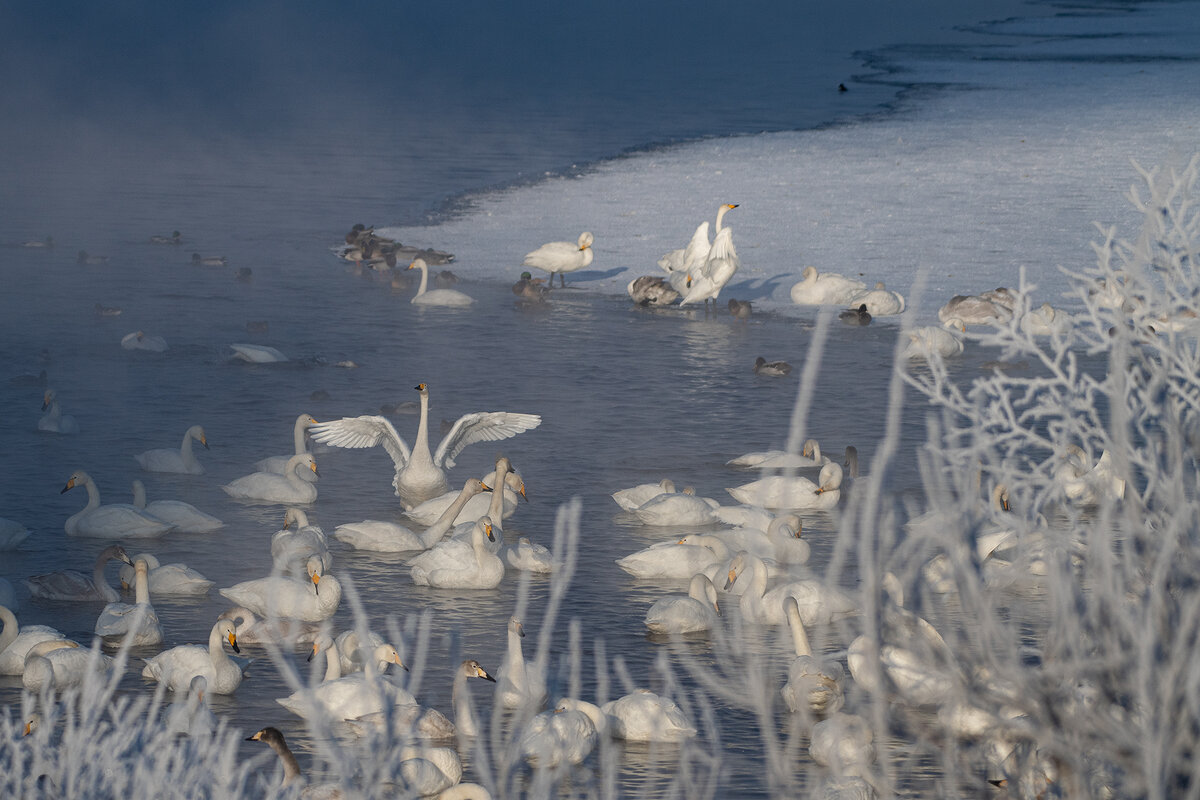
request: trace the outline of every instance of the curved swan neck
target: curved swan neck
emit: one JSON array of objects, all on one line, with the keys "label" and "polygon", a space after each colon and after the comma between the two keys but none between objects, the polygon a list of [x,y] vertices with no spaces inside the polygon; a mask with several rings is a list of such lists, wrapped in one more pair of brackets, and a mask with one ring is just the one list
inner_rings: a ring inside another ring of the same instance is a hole
[{"label": "curved swan neck", "polygon": [[426,293],[428,281],[428,269],[425,263],[422,261],[419,263],[415,264],[421,273],[420,281],[416,296],[420,296]]},{"label": "curved swan neck", "polygon": [[342,677],[341,664],[340,655],[335,642],[331,641],[324,651],[326,659],[326,670],[324,680],[329,681],[338,679]]},{"label": "curved swan neck", "polygon": [[455,726],[460,734],[473,737],[478,734],[478,725],[475,718],[467,686],[467,675],[461,668],[456,675],[452,687],[452,703]]},{"label": "curved swan neck", "polygon": [[294,451],[296,455],[301,455],[307,452],[307,444],[305,436],[308,426],[309,415],[305,414],[299,416],[296,421],[294,428]]},{"label": "curved swan neck", "polygon": [[88,502],[85,508],[87,510],[92,510],[99,507],[101,503],[99,490],[94,481],[90,476],[85,476],[83,483],[88,495]]},{"label": "curved swan neck", "polygon": [[135,604],[150,604],[150,595],[148,579],[148,565],[142,568],[135,568]]},{"label": "curved swan neck", "polygon": [[442,514],[435,523],[420,535],[421,542],[426,549],[432,548],[453,525],[455,520],[467,503],[478,491],[473,484],[467,484],[448,508]]},{"label": "curved swan neck", "polygon": [[723,220],[727,212],[731,210],[728,204],[721,206],[717,212],[715,229],[714,230],[714,235],[721,232],[722,228]]},{"label": "curved swan neck", "polygon": [[0,654],[17,638],[18,632],[18,623],[15,616],[11,610],[4,606],[0,606],[0,619],[3,623],[3,628],[0,632]]},{"label": "curved swan neck", "polygon": [[210,632],[208,647],[211,661],[215,669],[219,672],[219,666],[231,661],[223,648],[223,637],[219,625],[215,625]]},{"label": "curved swan neck", "polygon": [[811,646],[797,606],[794,600],[789,600],[786,604],[786,611],[793,641],[794,650],[797,656],[812,656]]},{"label": "curved swan neck", "polygon": [[278,740],[272,739],[267,742],[277,752],[284,769],[284,777],[282,785],[287,787],[293,781],[297,779],[301,776],[301,771],[297,759],[287,746],[286,742],[281,739]]}]

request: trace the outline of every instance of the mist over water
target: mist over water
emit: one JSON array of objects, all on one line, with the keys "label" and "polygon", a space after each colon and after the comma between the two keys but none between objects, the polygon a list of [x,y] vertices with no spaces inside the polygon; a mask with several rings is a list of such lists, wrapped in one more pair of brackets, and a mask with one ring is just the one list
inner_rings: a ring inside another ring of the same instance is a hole
[{"label": "mist over water", "polygon": [[[828,199],[831,217],[850,219],[856,205],[933,221],[964,269],[930,278],[929,297],[967,277],[972,248],[986,239],[951,216],[978,193],[1005,197],[995,217],[1017,221],[1022,192],[1071,219],[1132,217],[1118,192],[1090,193],[1077,176],[1101,172],[1106,186],[1128,184],[1128,153],[1100,152],[1092,163],[1045,133],[1059,119],[1032,104],[1027,169],[1007,174],[996,164],[1021,149],[974,153],[972,119],[943,104],[931,123],[908,103],[903,120],[925,131],[911,183],[947,187],[950,173],[997,172],[1012,186],[953,184],[963,195],[873,194],[869,169],[911,157],[903,136],[872,133],[899,90],[948,82],[1003,84],[1008,74],[1052,80],[1063,61],[1105,65],[1112,53],[1090,51],[1096,32],[1134,23],[1099,13],[1052,19],[1060,45],[1040,51],[1054,7],[1013,3],[662,5],[581,9],[539,2],[515,10],[485,3],[310,9],[228,3],[182,13],[136,3],[113,10],[81,5],[49,23],[34,8],[4,8],[0,145],[17,157],[0,160],[0,243],[54,237],[53,251],[0,247],[0,392],[7,414],[0,513],[34,530],[20,551],[0,553],[0,576],[13,581],[67,566],[87,570],[103,543],[66,538],[61,523],[85,503],[80,490],[58,494],[73,469],[96,477],[104,502],[127,502],[132,478],[145,480],[150,499],[180,498],[226,521],[223,531],[125,545],[194,566],[222,587],[267,574],[283,507],[232,502],[220,489],[264,456],[286,452],[297,413],[325,421],[415,399],[415,383],[431,385],[434,424],[480,409],[540,413],[542,427],[506,442],[468,447],[450,481],[485,474],[499,451],[511,456],[532,497],[504,529],[549,545],[559,503],[583,497],[580,567],[554,641],[566,643],[568,619],[582,622],[584,695],[592,696],[596,641],[626,665],[635,684],[661,688],[653,666],[663,650],[707,658],[703,645],[649,643],[641,619],[653,599],[686,587],[631,580],[613,559],[686,530],[654,531],[617,512],[610,491],[668,476],[728,505],[725,488],[757,477],[723,466],[731,456],[784,444],[804,365],[819,354],[818,384],[803,426],[833,457],[853,443],[867,468],[885,431],[899,319],[851,329],[833,322],[821,353],[807,349],[820,320],[780,302],[802,260],[783,261],[773,250],[824,256],[812,219],[771,227],[762,220],[846,174],[859,190]],[[420,700],[449,710],[449,663],[464,656],[498,666],[519,578],[511,572],[497,590],[461,592],[413,587],[400,557],[356,552],[337,543],[334,573],[351,575],[374,627],[429,609],[437,621]],[[654,273],[653,258],[687,239],[674,217],[686,201],[690,226],[727,201],[744,203],[733,223],[760,313],[743,322],[697,311],[633,311],[622,291],[627,274]],[[471,310],[420,309],[376,275],[356,276],[330,252],[352,222],[404,226],[403,240],[456,252]],[[572,276],[546,309],[518,306],[509,290],[521,253],[550,238],[574,237],[556,217],[588,202],[602,204],[608,230],[591,273]],[[322,477],[310,520],[328,532],[345,521],[398,518],[388,456],[378,450],[317,450]],[[822,133],[830,176],[807,175],[779,195],[717,197],[709,173],[765,170],[758,157],[782,147],[776,137],[741,136],[676,150],[657,146],[689,139],[808,128],[838,121],[846,126]],[[1054,266],[1090,261],[1087,239],[1048,216],[1036,230],[997,223],[970,290],[1016,280],[1007,246],[1051,244],[1030,277],[1062,286]],[[248,733],[268,723],[282,728],[308,770],[323,772],[304,724],[273,701],[289,692],[268,658],[262,657],[239,692],[212,705]],[[721,797],[767,795],[754,717],[723,704]],[[926,440],[924,400],[908,391],[897,464],[883,482],[897,510],[916,510],[923,493],[916,455]],[[174,444],[197,422],[209,433],[202,477],[140,473],[132,454]],[[155,601],[170,645],[202,642],[226,602],[215,591],[197,604]],[[88,641],[99,606],[24,602],[17,616]],[[82,432],[62,437],[36,431],[42,391],[4,379],[43,370]],[[865,223],[860,236],[839,234],[841,259],[827,268],[914,284],[912,266],[855,261],[878,234]],[[672,759],[630,747],[621,770],[620,794],[659,796]],[[1108,138],[1171,154],[1196,143],[1195,119],[1182,114],[1178,127],[1137,134],[1124,118]],[[840,514],[805,514],[814,572],[830,563]],[[276,366],[230,363],[231,342],[274,345],[292,359]],[[951,378],[966,384],[997,354],[979,348],[950,363]],[[165,354],[122,351],[119,340],[133,330],[165,336]],[[528,657],[548,591],[545,578],[530,580]],[[1171,86],[1188,85],[1167,39],[1168,64],[1139,65]],[[758,355],[792,361],[790,378],[757,377],[750,368]],[[791,651],[783,628],[763,634],[763,652],[778,665]],[[844,631],[816,630],[815,644],[844,655]],[[191,252],[227,255],[229,268],[192,267]],[[21,682],[0,677],[0,703],[16,703]],[[121,691],[140,694],[150,687],[131,666]],[[150,234],[184,233],[181,247],[149,245]],[[397,414],[390,420],[411,443],[417,417]],[[110,256],[105,265],[77,266],[77,250]],[[653,145],[675,186],[660,193]],[[877,244],[907,256],[917,245],[895,238]],[[985,28],[974,23],[1019,15],[1035,19]],[[620,217],[625,196],[638,200],[639,219]],[[555,662],[550,681],[561,694],[569,675]],[[94,303],[123,308],[118,317],[97,317]],[[877,151],[878,165],[840,157]],[[489,688],[474,687],[477,704],[490,709]],[[907,788],[936,778],[917,768]],[[1111,85],[1139,86],[1131,69]],[[268,321],[267,333],[248,333],[250,321]],[[234,280],[236,267],[253,268],[249,282]]]}]

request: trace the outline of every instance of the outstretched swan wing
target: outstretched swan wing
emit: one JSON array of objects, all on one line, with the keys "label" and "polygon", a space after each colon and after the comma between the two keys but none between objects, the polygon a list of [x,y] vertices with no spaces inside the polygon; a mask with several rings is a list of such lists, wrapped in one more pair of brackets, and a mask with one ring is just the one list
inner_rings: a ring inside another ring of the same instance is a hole
[{"label": "outstretched swan wing", "polygon": [[357,417],[348,417],[311,426],[308,430],[313,439],[319,442],[333,446],[345,448],[364,448],[382,445],[392,458],[397,469],[403,468],[410,458],[410,448],[385,417],[365,415]]},{"label": "outstretched swan wing", "polygon": [[494,441],[506,439],[528,430],[535,428],[541,423],[541,417],[537,415],[509,412],[475,412],[462,416],[440,443],[434,456],[434,464],[444,469],[448,469],[454,466],[457,455],[470,444],[480,441]]}]

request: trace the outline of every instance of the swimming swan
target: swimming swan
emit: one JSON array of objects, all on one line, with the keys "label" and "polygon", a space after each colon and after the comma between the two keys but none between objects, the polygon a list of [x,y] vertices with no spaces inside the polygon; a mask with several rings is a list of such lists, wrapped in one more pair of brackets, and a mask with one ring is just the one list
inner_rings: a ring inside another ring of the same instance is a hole
[{"label": "swimming swan", "polygon": [[339,606],[342,593],[341,584],[334,575],[324,575],[320,556],[309,557],[306,567],[307,581],[283,575],[275,575],[243,582],[219,591],[221,595],[263,617],[284,617],[305,622],[320,622],[333,616]]},{"label": "swimming swan", "polygon": [[160,536],[174,529],[173,525],[131,505],[125,504],[115,504],[101,505],[99,492],[93,479],[84,471],[78,470],[73,473],[60,493],[64,493],[80,485],[85,486],[88,496],[88,502],[85,508],[68,518],[64,526],[66,532],[69,536],[110,539],[151,538]]},{"label": "swimming swan", "polygon": [[521,640],[525,635],[522,622],[515,617],[511,617],[507,627],[507,649],[503,663],[497,672],[498,684],[497,690],[498,700],[504,708],[519,708],[528,704],[535,709],[539,709],[546,700],[547,692],[544,676],[535,671],[534,665],[527,663],[523,655]]},{"label": "swimming swan", "polygon": [[717,536],[710,534],[689,534],[676,541],[659,542],[615,561],[624,570],[637,578],[666,578],[680,580],[688,580],[698,572],[729,557],[730,552],[727,544]]},{"label": "swimming swan", "polygon": [[454,522],[471,499],[483,492],[483,483],[473,478],[467,481],[453,503],[445,509],[434,524],[421,533],[417,533],[402,525],[386,521],[370,520],[340,525],[334,531],[334,537],[357,549],[380,552],[390,552],[423,551],[435,546],[452,527]]},{"label": "swimming swan", "polygon": [[[495,504],[495,496],[477,495],[472,497],[453,520],[454,526],[472,523],[485,514],[492,517],[494,523],[498,519],[508,519],[515,513],[520,499],[525,498],[528,502],[524,483],[519,474],[512,470],[510,462],[504,478],[503,506],[498,513]],[[444,512],[458,496],[458,492],[448,491],[434,498],[427,500],[404,512],[404,516],[419,525],[431,525],[438,521]],[[494,470],[482,478],[482,482],[488,486],[496,487]],[[507,464],[507,458],[501,457]]]},{"label": "swimming swan", "polygon": [[421,269],[421,278],[417,293],[411,300],[412,304],[428,306],[459,307],[469,306],[475,303],[474,299],[462,292],[451,289],[441,289],[427,290],[428,278],[428,268],[426,263],[422,258],[417,258],[409,265],[408,269]]},{"label": "swimming swan", "polygon": [[948,317],[941,327],[935,326],[916,327],[908,331],[909,340],[905,345],[902,355],[905,359],[929,359],[934,356],[946,358],[963,353],[964,343],[962,336],[965,332],[965,323],[957,317]]},{"label": "swimming swan", "polygon": [[274,503],[293,504],[305,504],[315,502],[317,495],[317,487],[300,477],[300,471],[306,470],[319,477],[316,462],[310,454],[302,454],[291,457],[285,474],[258,472],[239,478],[222,487],[227,494],[236,498]]},{"label": "swimming swan", "polygon": [[531,719],[519,738],[518,745],[523,756],[540,769],[556,766],[563,763],[577,764],[583,761],[596,746],[601,732],[607,732],[607,718],[595,704],[563,698],[553,710],[540,713]]},{"label": "swimming swan", "polygon": [[77,420],[72,416],[63,414],[54,390],[47,388],[44,393],[42,409],[46,413],[39,419],[38,430],[48,432],[62,434],[74,434],[79,433],[79,426]]},{"label": "swimming swan", "polygon": [[41,625],[30,625],[19,627],[16,617],[9,608],[0,605],[0,619],[3,623],[3,627],[0,631],[0,675],[20,675],[24,669],[25,658],[34,646],[46,641],[56,641],[65,639],[64,634],[50,627]]},{"label": "swimming swan", "polygon": [[32,647],[27,654],[22,675],[22,683],[27,692],[37,693],[47,686],[59,690],[82,686],[91,676],[107,679],[115,659],[101,653],[95,647],[87,649],[80,647],[78,643],[68,640],[45,641]]},{"label": "swimming swan", "polygon": [[314,556],[320,559],[323,572],[332,568],[333,560],[328,548],[327,537],[321,528],[309,524],[307,516],[303,510],[290,507],[285,512],[283,528],[272,535],[271,548],[274,569],[281,572],[294,575],[302,574],[309,559]]},{"label": "swimming swan", "polygon": [[[309,428],[318,424],[312,414],[304,413],[298,416],[294,424],[294,452],[287,455],[269,456],[258,461],[254,465],[257,471],[284,474],[289,460],[294,455],[300,455],[308,452],[306,435]],[[304,479],[312,481],[307,474],[303,474]]]},{"label": "swimming swan", "polygon": [[792,580],[767,589],[767,569],[762,559],[744,551],[735,555],[728,572],[725,588],[728,592],[736,582],[743,580],[748,582],[739,602],[744,619],[765,624],[782,624],[785,620],[785,601],[789,596],[795,599],[802,620],[805,625],[827,624],[835,618],[856,612],[858,607],[854,600],[842,590],[815,579]]},{"label": "swimming swan", "polygon": [[686,718],[675,702],[644,689],[638,689],[633,692],[603,705],[600,710],[607,718],[607,731],[612,737],[629,741],[656,742],[674,742],[693,737],[697,734],[697,730]]},{"label": "swimming swan", "polygon": [[436,453],[430,455],[428,433],[429,389],[424,382],[415,387],[420,397],[420,415],[416,439],[411,450],[388,420],[381,416],[348,417],[320,424],[311,428],[313,439],[336,447],[361,448],[382,445],[392,458],[395,466],[393,485],[406,509],[410,509],[424,501],[445,493],[448,487],[445,470],[453,467],[457,456],[466,447],[478,441],[495,441],[509,438],[540,425],[542,419],[538,415],[507,412],[475,412],[461,416],[438,446]]},{"label": "swimming swan", "polygon": [[62,570],[28,578],[25,582],[33,598],[41,599],[88,602],[93,601],[116,602],[120,599],[117,590],[107,583],[104,574],[105,566],[109,560],[119,560],[132,566],[132,562],[121,545],[113,545],[104,549],[97,557],[92,575],[88,576],[77,570]]},{"label": "swimming swan", "polygon": [[647,612],[644,623],[653,634],[689,633],[707,631],[718,625],[720,612],[716,590],[711,580],[703,572],[692,576],[687,596],[674,595],[657,599]]},{"label": "swimming swan", "polygon": [[792,712],[806,709],[821,719],[839,710],[845,705],[843,687],[845,674],[840,662],[813,656],[807,634],[796,598],[790,595],[784,599],[785,612],[792,636],[795,656],[788,669],[788,678],[781,691],[784,701]]},{"label": "swimming swan", "polygon": [[831,460],[827,456],[823,456],[818,442],[811,438],[804,441],[800,454],[790,453],[784,450],[757,451],[744,454],[726,462],[727,466],[750,469],[754,468],[766,470],[771,469],[804,468],[822,467]]},{"label": "swimming swan", "polygon": [[30,532],[28,528],[22,524],[8,519],[0,518],[0,551],[15,550],[28,536]]},{"label": "swimming swan", "polygon": [[205,470],[195,457],[192,445],[193,440],[199,442],[208,450],[208,446],[204,429],[197,424],[186,429],[180,449],[154,449],[143,452],[133,457],[144,470],[154,472],[179,473],[197,475],[204,474]]},{"label": "swimming swan", "polygon": [[147,504],[145,487],[142,481],[136,479],[132,482],[133,500],[132,505],[173,526],[176,531],[182,533],[208,533],[224,527],[225,523],[219,519],[200,510],[184,501],[174,500],[158,500]]},{"label": "swimming swan", "polygon": [[219,618],[211,630],[207,647],[199,645],[181,645],[165,651],[147,660],[141,675],[161,682],[168,690],[178,692],[188,691],[192,680],[197,675],[204,675],[210,692],[216,694],[232,694],[242,682],[242,668],[224,652],[223,643],[227,641],[235,652],[240,652],[236,637],[234,621],[226,618]]},{"label": "swimming swan", "polygon": [[229,345],[234,352],[232,359],[253,363],[273,363],[288,362],[288,358],[284,353],[274,347],[244,343],[236,343]]},{"label": "swimming swan", "polygon": [[632,511],[660,494],[673,494],[677,491],[673,480],[665,478],[657,483],[646,483],[613,492],[610,497],[624,510]]},{"label": "swimming swan", "polygon": [[[208,579],[196,570],[182,563],[161,564],[157,557],[148,553],[139,553],[134,558],[146,560],[149,568],[148,577],[150,594],[159,597],[196,597],[206,595],[213,585],[213,581]],[[133,566],[123,564],[120,568],[120,579],[123,587],[132,586],[135,581],[135,572]]]},{"label": "swimming swan", "polygon": [[148,574],[149,566],[145,559],[139,558],[134,563],[135,577],[134,583],[135,593],[135,604],[119,602],[108,604],[97,619],[94,630],[97,636],[131,638],[132,646],[161,644],[163,640],[163,628],[151,603]]},{"label": "swimming swan", "polygon": [[187,696],[182,700],[178,700],[170,705],[164,713],[164,723],[169,733],[188,736],[192,738],[209,738],[217,729],[219,722],[205,699],[208,688],[207,679],[202,675],[197,675],[190,681]]},{"label": "swimming swan", "polygon": [[389,663],[404,666],[395,648],[387,643],[376,647],[364,671],[322,682],[314,687],[302,689],[287,697],[278,699],[278,703],[302,718],[310,718],[323,713],[336,720],[353,719],[380,711],[387,705],[406,705],[416,703],[411,693],[384,678],[384,669]]},{"label": "swimming swan", "polygon": [[711,524],[716,521],[712,511],[720,505],[714,499],[695,496],[688,488],[682,492],[658,494],[631,512],[645,525],[664,526],[691,526]]},{"label": "swimming swan", "polygon": [[413,583],[420,585],[426,585],[438,588],[461,588],[490,589],[500,584],[504,574],[504,562],[487,548],[486,541],[495,541],[490,517],[484,516],[475,523],[470,544],[462,540],[447,540],[409,561]]},{"label": "swimming swan", "polygon": [[591,264],[594,256],[592,247],[594,240],[593,233],[585,232],[580,234],[576,243],[558,241],[548,243],[525,255],[522,265],[540,269],[550,273],[550,288],[553,288],[553,277],[556,272],[560,275],[561,286],[565,288],[565,273],[585,268]]},{"label": "swimming swan", "polygon": [[771,509],[799,509],[828,510],[836,507],[840,499],[843,476],[843,467],[834,461],[822,466],[817,483],[803,477],[771,476],[726,490],[739,502]]}]

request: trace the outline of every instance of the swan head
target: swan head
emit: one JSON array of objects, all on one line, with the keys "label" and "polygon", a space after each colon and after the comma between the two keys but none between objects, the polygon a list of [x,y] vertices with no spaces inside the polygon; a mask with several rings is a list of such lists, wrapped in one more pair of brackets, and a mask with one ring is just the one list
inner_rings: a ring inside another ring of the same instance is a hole
[{"label": "swan head", "polygon": [[275,748],[280,748],[287,749],[286,741],[281,731],[274,727],[268,726],[258,731],[244,740],[247,741],[261,741],[266,743]]},{"label": "swan head", "polygon": [[47,389],[44,393],[42,408],[44,412],[52,405],[56,398],[55,390],[51,389]]},{"label": "swan head", "polygon": [[308,520],[306,514],[303,510],[297,508],[289,507],[285,512],[283,526],[284,529],[290,529],[294,526],[300,528],[308,526]]},{"label": "swan head", "polygon": [[99,554],[99,558],[104,560],[117,559],[130,566],[134,566],[134,562],[130,558],[124,548],[120,545],[112,545]]},{"label": "swan head", "polygon": [[592,246],[594,241],[593,233],[589,232],[583,232],[579,237],[577,242],[579,251],[583,251],[586,250]]},{"label": "swan head", "polygon": [[466,660],[462,662],[461,669],[466,676],[480,678],[492,682],[496,682],[496,679],[492,676],[475,660]]},{"label": "swan head", "polygon": [[209,449],[204,429],[198,425],[194,425],[189,428],[187,432],[190,437],[195,440],[200,442],[206,449]]},{"label": "swan head", "polygon": [[724,587],[724,591],[729,591],[733,586],[737,579],[744,570],[745,566],[745,558],[744,553],[738,553],[731,562],[727,575],[727,580]]},{"label": "swan head", "polygon": [[493,533],[493,524],[489,516],[485,516],[477,519],[476,526],[489,541],[494,542],[496,541]]},{"label": "swan head", "polygon": [[1009,492],[1008,487],[1004,484],[998,484],[993,488],[992,498],[994,508],[1006,512],[1010,511]]},{"label": "swan head", "polygon": [[419,269],[424,272],[428,269],[427,263],[423,259],[418,257],[411,262],[407,269]]},{"label": "swan head", "polygon": [[382,668],[389,664],[396,664],[406,671],[409,669],[403,662],[394,646],[387,644],[381,644],[374,649],[373,656],[375,660]]},{"label": "swan head", "polygon": [[514,616],[510,618],[508,629],[511,631],[516,633],[521,638],[525,637],[525,634],[522,621]]},{"label": "swan head", "polygon": [[85,485],[91,480],[86,472],[82,470],[76,470],[69,478],[65,486],[59,493],[62,494],[80,485]]},{"label": "swan head", "polygon": [[815,491],[816,494],[821,494],[828,491],[835,491],[840,489],[844,474],[842,466],[836,462],[831,462],[822,468],[819,477],[821,484]]},{"label": "swan head", "polygon": [[803,443],[801,453],[803,457],[816,460],[820,460],[820,450],[818,442],[814,439],[810,438]]},{"label": "swan head", "polygon": [[219,618],[216,627],[221,637],[228,641],[235,653],[240,653],[240,648],[237,643],[236,630],[233,620],[226,618]]},{"label": "swan head", "polygon": [[814,266],[806,266],[802,272],[802,278],[806,281],[816,280],[818,276],[818,272]]},{"label": "swan head", "polygon": [[189,695],[196,697],[198,702],[203,702],[208,685],[207,679],[202,675],[195,675],[189,683]]},{"label": "swan head", "polygon": [[768,527],[768,532],[771,533],[783,534],[791,538],[801,539],[802,525],[801,518],[795,514],[785,514],[779,516],[772,520]]},{"label": "swan head", "polygon": [[306,571],[313,583],[315,591],[319,594],[319,583],[323,574],[323,564],[320,555],[314,555],[309,557],[306,563]]},{"label": "swan head", "polygon": [[423,395],[428,396],[428,386],[424,383],[419,383],[414,389]]}]

